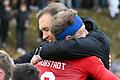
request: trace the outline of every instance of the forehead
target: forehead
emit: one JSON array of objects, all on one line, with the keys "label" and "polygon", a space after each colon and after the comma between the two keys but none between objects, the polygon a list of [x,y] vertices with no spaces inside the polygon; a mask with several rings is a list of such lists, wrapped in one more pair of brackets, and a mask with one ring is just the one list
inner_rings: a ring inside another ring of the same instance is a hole
[{"label": "forehead", "polygon": [[40,29],[45,27],[49,27],[51,22],[52,16],[48,13],[44,14],[39,18],[39,27]]}]

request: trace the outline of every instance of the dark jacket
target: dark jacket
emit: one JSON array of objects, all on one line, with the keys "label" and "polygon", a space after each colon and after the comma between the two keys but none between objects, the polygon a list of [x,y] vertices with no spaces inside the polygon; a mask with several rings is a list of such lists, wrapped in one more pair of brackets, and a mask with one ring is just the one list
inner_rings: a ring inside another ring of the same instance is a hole
[{"label": "dark jacket", "polygon": [[[40,57],[41,55],[42,59],[55,60],[71,59],[84,57],[89,56],[96,56],[100,58],[103,62],[106,68],[109,68],[109,40],[105,33],[98,31],[95,24],[91,19],[90,17],[86,17],[82,18],[88,31],[91,32],[86,36],[88,37],[80,38],[75,38],[67,41],[65,40],[61,41],[57,41],[49,43],[45,42],[46,43],[43,43],[41,52],[40,53]],[[22,63],[29,62],[32,57],[34,54],[34,49],[33,51],[23,56],[22,56],[15,60],[15,63]]]}]

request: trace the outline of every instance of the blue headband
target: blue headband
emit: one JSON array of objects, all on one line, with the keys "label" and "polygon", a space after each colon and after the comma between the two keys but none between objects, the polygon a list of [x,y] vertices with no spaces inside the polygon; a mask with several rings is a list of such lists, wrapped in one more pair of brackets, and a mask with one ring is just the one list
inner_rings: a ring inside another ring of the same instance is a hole
[{"label": "blue headband", "polygon": [[56,35],[56,39],[60,40],[64,40],[66,36],[71,35],[71,36],[75,34],[82,26],[83,25],[83,21],[81,19],[78,15],[75,15],[74,18],[73,24],[66,27],[64,31]]}]

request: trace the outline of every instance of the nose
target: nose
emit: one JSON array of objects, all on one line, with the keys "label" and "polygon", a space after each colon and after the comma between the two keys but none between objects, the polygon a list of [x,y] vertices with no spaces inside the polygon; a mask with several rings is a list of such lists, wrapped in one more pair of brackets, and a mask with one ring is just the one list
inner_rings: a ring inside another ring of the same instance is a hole
[{"label": "nose", "polygon": [[47,33],[43,32],[43,34],[42,38],[45,40],[46,40],[48,36]]}]

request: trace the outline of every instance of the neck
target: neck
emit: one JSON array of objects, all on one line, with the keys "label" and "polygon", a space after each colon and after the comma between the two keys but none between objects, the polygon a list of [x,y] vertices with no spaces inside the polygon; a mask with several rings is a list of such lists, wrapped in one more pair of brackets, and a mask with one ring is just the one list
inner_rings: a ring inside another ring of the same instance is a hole
[{"label": "neck", "polygon": [[81,37],[86,37],[89,33],[85,28],[85,27],[84,23],[81,28],[76,32],[74,37],[80,38]]},{"label": "neck", "polygon": [[86,37],[88,35],[85,33],[80,34],[82,35],[76,36],[78,38],[82,37]]}]

